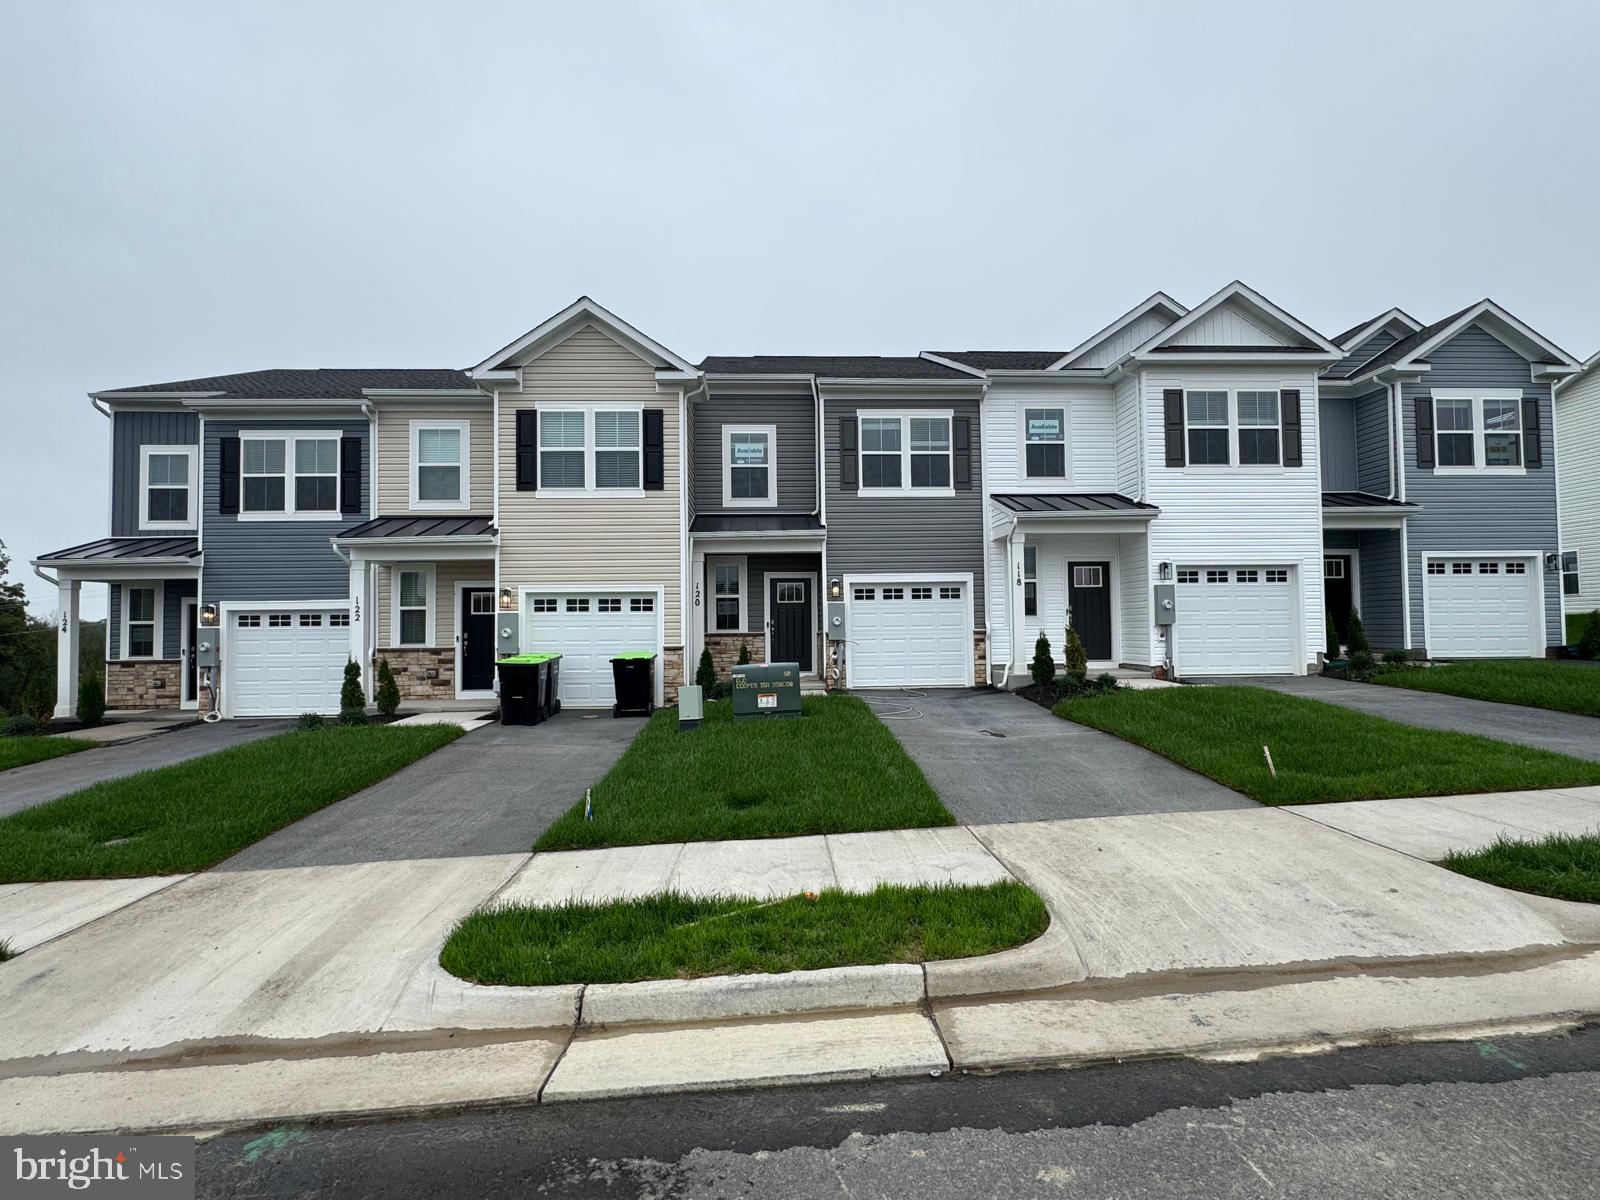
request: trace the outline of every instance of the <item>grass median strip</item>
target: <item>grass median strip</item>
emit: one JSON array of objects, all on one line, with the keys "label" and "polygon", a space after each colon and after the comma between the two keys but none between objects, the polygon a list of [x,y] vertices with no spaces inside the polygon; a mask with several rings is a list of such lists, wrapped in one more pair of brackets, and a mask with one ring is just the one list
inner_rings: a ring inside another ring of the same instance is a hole
[{"label": "grass median strip", "polygon": [[460,921],[441,953],[440,963],[452,974],[477,983],[530,986],[581,983],[613,983],[732,974],[771,973],[856,965],[923,962],[988,954],[1028,942],[1044,931],[1049,919],[1043,901],[1023,884],[1007,881],[979,887],[886,885],[866,894],[832,891],[765,902],[746,899],[696,899],[670,893],[638,900],[550,907],[510,906],[476,912]]},{"label": "grass median strip", "polygon": [[1441,864],[1452,870],[1482,881],[1522,892],[1579,902],[1600,903],[1600,834],[1556,835],[1536,840],[1501,839],[1478,852],[1449,854]]},{"label": "grass median strip", "polygon": [[593,789],[594,820],[585,820],[581,802],[553,824],[536,843],[540,851],[688,841],[721,840],[943,826],[955,823],[918,767],[865,703],[848,696],[807,696],[803,702],[803,717],[734,721],[730,702],[707,703],[704,722],[698,729],[679,731],[675,708],[656,713],[609,773]]},{"label": "grass median strip", "polygon": [[61,736],[36,736],[0,737],[0,772],[16,767],[67,755],[95,747],[97,743],[91,740]]},{"label": "grass median strip", "polygon": [[464,731],[453,725],[335,727],[292,732],[95,785],[0,820],[0,883],[72,879],[109,878],[191,872],[207,868],[278,829],[369,786],[459,737]]},{"label": "grass median strip", "polygon": [[[1137,691],[1123,689],[1107,695],[1064,701],[1053,710],[1059,716],[1115,734],[1269,805],[1488,792],[1600,784],[1600,764],[1468,734],[1418,728],[1315,701],[1251,687],[1206,686]],[[1262,747],[1270,748],[1277,775],[1270,773]]]},{"label": "grass median strip", "polygon": [[1584,663],[1540,660],[1463,662],[1377,674],[1371,682],[1387,686],[1600,717],[1600,668]]}]

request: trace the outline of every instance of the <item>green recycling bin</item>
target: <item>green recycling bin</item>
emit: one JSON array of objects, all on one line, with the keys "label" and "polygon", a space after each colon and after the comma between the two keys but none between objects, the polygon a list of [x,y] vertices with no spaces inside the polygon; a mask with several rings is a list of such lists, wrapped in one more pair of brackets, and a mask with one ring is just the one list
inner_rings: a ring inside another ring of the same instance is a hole
[{"label": "green recycling bin", "polygon": [[500,689],[501,723],[507,725],[536,725],[552,715],[551,700],[561,655],[531,653],[511,656],[497,661]]},{"label": "green recycling bin", "polygon": [[654,675],[655,653],[647,651],[626,651],[613,656],[612,663],[615,697],[612,716],[650,716],[654,710]]}]

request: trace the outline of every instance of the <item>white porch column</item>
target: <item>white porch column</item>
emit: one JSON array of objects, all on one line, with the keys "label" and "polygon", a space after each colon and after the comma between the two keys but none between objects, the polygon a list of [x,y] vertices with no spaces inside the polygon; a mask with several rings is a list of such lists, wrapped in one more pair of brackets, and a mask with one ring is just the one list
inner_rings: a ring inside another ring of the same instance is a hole
[{"label": "white porch column", "polygon": [[696,549],[692,554],[690,577],[691,596],[690,600],[689,635],[685,666],[685,682],[692,682],[698,669],[700,656],[705,644],[705,619],[707,600],[705,562],[704,551]]},{"label": "white porch column", "polygon": [[81,581],[74,579],[60,578],[58,582],[58,604],[59,610],[58,641],[57,695],[54,717],[58,719],[68,719],[76,716],[79,682],[80,637],[79,620]]},{"label": "white porch column", "polygon": [[1013,671],[1024,671],[1031,656],[1031,647],[1026,646],[1024,565],[1025,559],[1025,534],[1019,529],[1014,529],[1008,541],[1008,555],[1007,578],[1010,597],[1009,611],[1010,663]]},{"label": "white porch column", "polygon": [[371,700],[371,669],[370,656],[367,649],[369,613],[369,591],[370,565],[368,561],[353,554],[350,561],[349,595],[350,599],[350,657],[360,666],[363,690]]}]

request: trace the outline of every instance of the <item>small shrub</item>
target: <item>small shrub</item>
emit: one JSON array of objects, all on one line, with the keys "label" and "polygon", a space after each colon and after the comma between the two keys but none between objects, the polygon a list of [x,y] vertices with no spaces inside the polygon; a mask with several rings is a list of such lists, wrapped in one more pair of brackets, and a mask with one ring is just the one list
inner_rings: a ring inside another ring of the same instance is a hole
[{"label": "small shrub", "polygon": [[1331,615],[1328,615],[1326,625],[1326,646],[1325,653],[1328,660],[1336,659],[1340,657],[1341,648],[1335,623]]},{"label": "small shrub", "polygon": [[364,708],[347,708],[341,710],[338,719],[338,724],[345,726],[365,725],[369,723],[369,718]]},{"label": "small shrub", "polygon": [[714,681],[704,692],[703,696],[706,701],[731,699],[732,687],[731,681]]},{"label": "small shrub", "polygon": [[738,652],[737,661],[737,665],[747,665],[751,663],[751,656],[748,643],[741,641]]},{"label": "small shrub", "polygon": [[310,712],[300,714],[297,723],[297,728],[303,731],[310,731],[323,729],[328,725],[327,719],[322,714]]},{"label": "small shrub", "polygon": [[710,648],[703,648],[700,656],[694,682],[704,689],[705,699],[711,699],[711,692],[716,684],[715,670]]},{"label": "small shrub", "polygon": [[1036,684],[1044,686],[1053,682],[1056,674],[1055,663],[1051,653],[1051,645],[1046,635],[1041,632],[1036,642],[1034,656],[1030,665],[1030,675]]},{"label": "small shrub", "polygon": [[1349,656],[1353,662],[1359,656],[1371,657],[1371,646],[1365,633],[1363,624],[1358,610],[1352,609],[1349,620],[1348,635]]},{"label": "small shrub", "polygon": [[1410,659],[1409,651],[1402,649],[1392,649],[1385,651],[1382,655],[1382,662],[1389,665],[1406,665]]},{"label": "small shrub", "polygon": [[55,711],[55,690],[53,674],[37,670],[29,679],[23,693],[21,705],[23,713],[29,715],[41,726],[49,722]]},{"label": "small shrub", "polygon": [[1350,659],[1350,669],[1353,674],[1369,673],[1377,666],[1377,661],[1370,651],[1352,652]]},{"label": "small shrub", "polygon": [[1069,625],[1066,631],[1064,671],[1070,677],[1080,681],[1087,676],[1087,658],[1086,651],[1075,628]]},{"label": "small shrub", "polygon": [[366,697],[362,687],[360,666],[350,659],[344,671],[340,695],[340,704],[341,714],[353,710],[364,710],[366,706]]},{"label": "small shrub", "polygon": [[1108,673],[1102,673],[1093,680],[1093,685],[1096,690],[1103,693],[1116,690],[1120,686],[1118,680]]},{"label": "small shrub", "polygon": [[27,713],[18,713],[7,718],[3,727],[0,727],[0,735],[12,737],[30,736],[39,733],[40,723]]},{"label": "small shrub", "polygon": [[78,720],[85,728],[99,726],[103,721],[105,709],[104,684],[102,676],[97,672],[81,677],[79,686],[77,713]]},{"label": "small shrub", "polygon": [[1582,626],[1578,643],[1579,652],[1585,659],[1600,659],[1600,609],[1590,613]]},{"label": "small shrub", "polygon": [[378,666],[375,702],[379,713],[385,716],[393,716],[400,706],[401,698],[397,683],[386,658],[380,658]]}]

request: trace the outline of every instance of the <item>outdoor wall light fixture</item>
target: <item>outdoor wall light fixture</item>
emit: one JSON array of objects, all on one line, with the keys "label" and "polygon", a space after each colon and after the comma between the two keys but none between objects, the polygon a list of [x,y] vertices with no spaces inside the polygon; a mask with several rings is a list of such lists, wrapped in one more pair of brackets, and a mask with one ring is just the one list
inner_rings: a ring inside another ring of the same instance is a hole
[{"label": "outdoor wall light fixture", "polygon": [[215,626],[218,622],[218,608],[214,602],[207,602],[200,607],[200,624],[204,626]]},{"label": "outdoor wall light fixture", "polygon": [[1172,577],[1173,565],[1170,561],[1163,561],[1158,564],[1159,579],[1163,581],[1170,581]]},{"label": "outdoor wall light fixture", "polygon": [[844,591],[841,577],[831,577],[828,582],[828,598],[832,601],[837,601],[842,600]]},{"label": "outdoor wall light fixture", "polygon": [[515,597],[513,591],[508,587],[500,588],[498,599],[499,608],[503,611],[514,611],[516,607]]},{"label": "outdoor wall light fixture", "polygon": [[1560,557],[1558,553],[1547,553],[1544,557],[1544,565],[1546,570],[1555,571],[1560,567]]}]

